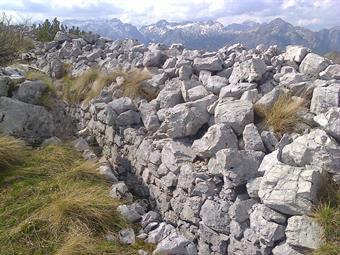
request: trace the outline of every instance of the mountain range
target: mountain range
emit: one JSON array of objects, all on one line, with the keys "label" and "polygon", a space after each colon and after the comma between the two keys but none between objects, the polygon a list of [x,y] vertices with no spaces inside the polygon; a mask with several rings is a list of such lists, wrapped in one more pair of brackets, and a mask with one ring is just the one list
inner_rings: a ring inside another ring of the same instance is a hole
[{"label": "mountain range", "polygon": [[333,51],[340,51],[340,27],[334,27],[330,29],[325,29],[315,32],[303,27],[294,26],[280,18],[277,18],[268,23],[260,23],[249,21],[241,23],[234,23],[225,26],[219,22],[215,21],[202,21],[194,22],[190,21],[182,22],[169,22],[165,20],[161,20],[154,24],[146,25],[139,28],[135,26],[117,19],[79,20],[65,20],[63,23],[68,26],[77,26],[84,30],[99,34],[102,36],[114,39],[134,38],[143,43],[155,42],[164,44],[181,43],[187,48],[194,49],[215,50],[226,45],[230,45],[236,43],[241,43],[249,47],[255,47],[260,44],[268,46],[275,44],[282,48],[288,45],[296,44],[303,45],[312,49],[316,52],[322,54]]}]

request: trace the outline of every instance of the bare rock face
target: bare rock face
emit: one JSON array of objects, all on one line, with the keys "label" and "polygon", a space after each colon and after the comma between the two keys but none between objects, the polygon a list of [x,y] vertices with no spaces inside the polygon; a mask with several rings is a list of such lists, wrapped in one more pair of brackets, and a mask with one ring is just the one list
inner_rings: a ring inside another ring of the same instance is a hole
[{"label": "bare rock face", "polygon": [[340,108],[332,107],[327,112],[323,113],[320,114],[314,117],[314,121],[318,123],[327,133],[338,141],[340,141]]},{"label": "bare rock face", "polygon": [[229,76],[229,81],[231,84],[235,84],[239,82],[245,81],[246,82],[252,82],[260,80],[265,72],[266,72],[266,66],[264,62],[260,59],[254,58],[251,59],[238,64],[234,64],[233,71],[230,77]]},{"label": "bare rock face", "polygon": [[287,61],[295,62],[297,63],[301,63],[304,58],[310,51],[308,48],[299,46],[287,46],[286,49],[286,51],[284,55],[284,59]]},{"label": "bare rock face", "polygon": [[333,79],[340,80],[340,65],[338,64],[334,64],[336,65],[329,65],[324,71],[320,72],[320,78],[322,79],[329,80]]},{"label": "bare rock face", "polygon": [[331,86],[323,87],[316,87],[313,92],[313,96],[311,102],[310,111],[313,113],[317,114],[326,112],[330,107],[340,107],[340,86],[339,82],[334,84],[329,85]]}]

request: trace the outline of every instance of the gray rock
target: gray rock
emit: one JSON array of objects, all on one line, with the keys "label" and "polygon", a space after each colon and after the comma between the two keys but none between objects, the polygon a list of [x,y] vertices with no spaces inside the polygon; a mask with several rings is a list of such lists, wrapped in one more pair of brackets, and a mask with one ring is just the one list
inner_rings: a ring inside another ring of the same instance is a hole
[{"label": "gray rock", "polygon": [[167,58],[162,51],[158,50],[153,50],[155,51],[149,51],[145,53],[143,62],[143,66],[148,67],[160,67],[163,65]]},{"label": "gray rock", "polygon": [[301,253],[292,248],[291,246],[286,243],[288,242],[284,242],[274,247],[273,251],[272,249],[273,255],[288,255],[286,254],[293,255],[303,255],[303,253]]},{"label": "gray rock", "polygon": [[151,223],[156,222],[156,223],[160,222],[161,219],[159,213],[158,213],[154,211],[150,211],[148,212],[142,216],[141,225],[144,228]]},{"label": "gray rock", "polygon": [[91,62],[96,60],[100,58],[101,58],[104,53],[102,49],[95,49],[92,53],[88,54],[87,57],[88,61],[92,61]]},{"label": "gray rock", "polygon": [[340,147],[334,139],[327,135],[325,131],[319,129],[315,129],[308,134],[298,137],[292,143],[285,146],[282,151],[282,162],[290,165],[299,166],[311,165],[319,167],[327,171],[332,174],[338,174],[340,171]]},{"label": "gray rock", "polygon": [[148,238],[144,241],[147,243],[151,243],[155,244],[158,243],[165,238],[175,231],[175,228],[171,225],[164,222],[161,222],[158,227],[150,232],[149,231]]},{"label": "gray rock", "polygon": [[195,135],[200,128],[209,121],[210,115],[207,110],[207,107],[213,103],[217,98],[213,96],[208,96],[196,101],[177,105],[169,110],[167,115],[164,121],[161,125],[160,130],[165,133],[172,138],[178,138]]},{"label": "gray rock", "polygon": [[268,170],[269,170],[276,165],[284,164],[279,161],[279,155],[280,151],[278,150],[276,150],[266,155],[265,156],[262,161],[258,170],[259,173],[263,174]]},{"label": "gray rock", "polygon": [[62,32],[63,31],[58,31],[55,36],[54,39],[54,41],[56,41],[60,43],[63,43],[65,41],[71,41],[73,39],[70,34]]},{"label": "gray rock", "polygon": [[139,124],[141,123],[141,118],[139,112],[131,110],[129,110],[120,114],[119,115],[116,120],[116,124],[119,126],[129,126]]},{"label": "gray rock", "polygon": [[82,152],[86,150],[91,150],[90,146],[89,145],[85,139],[81,137],[72,142],[73,145],[76,150]]},{"label": "gray rock", "polygon": [[299,67],[299,71],[310,76],[318,76],[320,72],[326,69],[326,68],[330,63],[330,61],[325,58],[313,53],[308,53],[301,63]]},{"label": "gray rock", "polygon": [[13,96],[15,98],[19,100],[20,101],[30,104],[41,104],[41,98],[43,94],[47,91],[47,86],[44,82],[40,81],[27,81],[19,85],[18,89],[14,91]]},{"label": "gray rock", "polygon": [[128,188],[124,182],[118,182],[116,183],[115,183],[111,186],[110,195],[112,198],[117,199],[123,199],[128,201],[132,201],[132,194],[130,193]]},{"label": "gray rock", "polygon": [[91,44],[95,44],[98,39],[99,39],[99,35],[92,33],[84,33],[86,34],[82,35],[82,37],[87,43]]},{"label": "gray rock", "polygon": [[301,63],[301,62],[304,58],[310,51],[308,48],[300,46],[294,46],[290,45],[286,47],[286,51],[284,54],[284,60],[292,62]]},{"label": "gray rock", "polygon": [[230,205],[230,203],[225,201],[219,201],[219,202],[211,200],[206,200],[202,206],[200,212],[200,216],[204,225],[220,233],[228,234],[229,232],[230,216],[229,218],[228,212]]},{"label": "gray rock", "polygon": [[189,65],[184,65],[180,67],[178,71],[178,75],[181,80],[190,80],[191,76],[193,71],[191,66]]},{"label": "gray rock", "polygon": [[243,132],[243,139],[245,147],[246,150],[250,150],[261,151],[265,152],[265,148],[260,135],[256,126],[252,123],[251,123],[247,125],[246,125]]},{"label": "gray rock", "polygon": [[327,112],[323,113],[320,114],[314,117],[314,121],[318,124],[330,135],[340,142],[340,108],[332,107]]},{"label": "gray rock", "polygon": [[155,132],[160,126],[160,122],[157,115],[155,107],[149,103],[144,101],[139,105],[139,109],[144,126],[148,131]]},{"label": "gray rock", "polygon": [[275,150],[279,142],[274,133],[270,131],[262,131],[261,136],[263,142],[267,151],[272,152]]},{"label": "gray rock", "polygon": [[188,98],[189,101],[193,101],[204,98],[210,94],[205,87],[201,85],[202,86],[197,86],[188,90],[187,92]]},{"label": "gray rock", "polygon": [[258,204],[253,207],[249,217],[250,219],[250,228],[258,235],[260,242],[268,246],[274,246],[274,243],[285,238],[285,226],[277,223],[283,224],[285,221],[285,216],[284,216],[265,206],[265,205]]},{"label": "gray rock", "polygon": [[250,210],[255,203],[256,205],[256,201],[252,199],[248,199],[246,200],[237,200],[230,206],[229,211],[229,215],[231,219],[239,223],[242,223],[249,219],[249,214]]},{"label": "gray rock", "polygon": [[203,158],[208,158],[212,156],[220,150],[227,148],[233,148],[237,149],[238,145],[238,141],[236,136],[233,131],[224,124],[215,124],[209,128],[205,135],[200,139],[194,141],[192,148],[197,154],[199,156]]},{"label": "gray rock", "polygon": [[262,59],[257,58],[253,58],[243,62],[234,64],[233,71],[230,77],[229,76],[229,81],[231,84],[235,84],[239,82],[245,81],[246,82],[251,82],[249,83],[256,81],[261,80],[263,75],[266,71],[266,66]]},{"label": "gray rock", "polygon": [[249,197],[254,198],[258,198],[258,194],[259,188],[262,178],[263,177],[258,177],[253,179],[252,179],[247,182],[246,186]]},{"label": "gray rock", "polygon": [[116,115],[120,115],[120,114],[129,110],[137,111],[137,109],[136,107],[130,98],[126,97],[122,97],[117,99],[116,99],[109,103],[107,106],[113,110],[116,114]]},{"label": "gray rock", "polygon": [[313,205],[316,201],[317,197],[317,192],[320,187],[322,180],[321,174],[318,170],[302,167],[296,167],[285,165],[275,165],[275,166],[267,170],[262,178],[258,194],[263,203],[274,210],[290,215],[296,215],[310,213]]},{"label": "gray rock", "polygon": [[51,114],[43,107],[35,105],[28,104],[11,98],[4,97],[0,97],[0,132],[6,134],[22,138],[27,141],[31,143],[42,143],[45,139],[54,135],[56,127]]},{"label": "gray rock", "polygon": [[104,178],[112,182],[118,182],[118,180],[114,173],[113,174],[112,169],[110,165],[108,164],[104,164],[98,167],[100,168],[98,169],[100,174],[104,176]]},{"label": "gray rock", "polygon": [[158,243],[157,247],[156,248],[153,253],[155,255],[167,255],[171,254],[182,255],[196,255],[197,251],[195,245],[186,238],[183,236],[176,233],[173,233]]},{"label": "gray rock", "polygon": [[316,87],[313,92],[313,96],[311,101],[310,110],[313,113],[318,114],[326,112],[331,107],[340,107],[340,84],[336,83],[326,87]]},{"label": "gray rock", "polygon": [[240,99],[242,100],[246,100],[252,102],[253,104],[258,101],[260,97],[259,93],[257,89],[253,89],[251,90],[245,91],[242,95]]},{"label": "gray rock", "polygon": [[191,222],[195,224],[198,224],[199,220],[199,216],[201,207],[203,203],[203,199],[201,197],[195,196],[193,197],[186,198],[186,199],[183,205],[183,208],[180,214],[180,218],[185,221]]},{"label": "gray rock", "polygon": [[58,59],[55,59],[49,63],[49,75],[53,78],[57,79],[61,79],[64,75],[65,71],[63,62]]},{"label": "gray rock", "polygon": [[133,204],[131,205],[121,205],[117,207],[117,211],[121,214],[124,219],[125,219],[130,223],[134,223],[140,220],[141,219],[141,215],[144,214],[140,209]]},{"label": "gray rock", "polygon": [[202,70],[213,71],[221,71],[223,62],[222,61],[219,57],[213,56],[214,57],[209,57],[203,58],[199,57],[194,59],[193,67],[194,65],[194,67],[198,72]]},{"label": "gray rock", "polygon": [[50,137],[52,138],[45,139],[41,145],[42,147],[44,146],[53,145],[60,144],[63,142],[57,137]]},{"label": "gray rock", "polygon": [[340,80],[340,65],[338,64],[334,64],[336,65],[329,65],[325,70],[320,73],[320,78],[323,79],[329,80],[334,79]]},{"label": "gray rock", "polygon": [[286,230],[287,243],[295,249],[302,252],[309,252],[320,247],[323,243],[322,239],[322,234],[323,232],[321,226],[312,218],[304,215],[302,216],[294,216],[288,219],[288,224]]},{"label": "gray rock", "polygon": [[164,146],[161,154],[162,162],[169,170],[175,173],[177,173],[180,167],[180,164],[193,161],[195,157],[195,154],[191,148],[179,142],[172,141],[167,143]]},{"label": "gray rock", "polygon": [[246,151],[242,150],[240,151],[233,149],[224,149],[217,152],[215,158],[211,158],[208,165],[209,172],[216,174],[222,174],[231,180],[235,186],[239,185],[244,184],[249,180],[258,176],[257,170],[264,156],[264,153],[257,151]]},{"label": "gray rock", "polygon": [[5,76],[1,76],[0,79],[0,96],[4,96],[7,97],[8,95],[8,94],[10,87],[11,83],[11,79]]},{"label": "gray rock", "polygon": [[177,183],[177,177],[174,173],[170,172],[168,174],[163,177],[162,177],[161,181],[164,186],[168,188],[171,188],[176,187]]},{"label": "gray rock", "polygon": [[220,98],[229,97],[234,97],[238,99],[239,99],[244,92],[254,89],[258,86],[257,85],[256,83],[248,83],[242,82],[240,83],[232,84],[221,88],[219,96]]},{"label": "gray rock", "polygon": [[119,231],[118,235],[119,237],[119,241],[123,244],[128,244],[130,245],[135,243],[136,242],[135,238],[135,234],[133,229],[131,228],[127,228],[129,229],[124,229],[120,231]]},{"label": "gray rock", "polygon": [[158,101],[161,109],[164,108],[170,108],[175,106],[183,102],[182,93],[181,89],[182,83],[179,79],[173,79],[166,83],[164,89],[162,89],[158,95],[156,100]]},{"label": "gray rock", "polygon": [[254,120],[253,104],[248,101],[241,100],[231,101],[227,99],[222,99],[217,105],[215,111],[215,123],[224,123],[232,128],[237,135],[241,135],[246,125],[252,123]]},{"label": "gray rock", "polygon": [[279,89],[273,89],[273,90],[263,96],[255,103],[255,107],[263,107],[267,109],[272,107],[279,97],[281,93],[281,90]]},{"label": "gray rock", "polygon": [[[210,75],[205,79],[207,80],[202,83],[206,86],[207,90],[217,95],[219,94],[221,89],[226,86],[229,83],[227,78],[218,76],[216,75],[212,76]],[[200,73],[201,74],[203,71],[200,72]],[[203,77],[202,79],[204,79]]]}]

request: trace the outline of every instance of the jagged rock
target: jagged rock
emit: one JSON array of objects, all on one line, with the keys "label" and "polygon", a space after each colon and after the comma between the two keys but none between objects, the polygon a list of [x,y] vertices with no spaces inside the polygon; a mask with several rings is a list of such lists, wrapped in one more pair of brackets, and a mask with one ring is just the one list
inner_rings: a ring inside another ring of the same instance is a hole
[{"label": "jagged rock", "polygon": [[197,154],[199,156],[203,158],[208,158],[212,156],[220,150],[227,148],[233,148],[237,149],[238,145],[238,141],[236,136],[233,131],[224,124],[216,124],[211,126],[202,138],[193,142],[192,148]]},{"label": "jagged rock", "polygon": [[295,62],[297,63],[301,63],[304,58],[310,51],[308,48],[300,46],[292,46],[290,45],[286,47],[286,51],[284,55],[284,59],[287,61]]},{"label": "jagged rock", "polygon": [[214,56],[212,57],[208,57],[204,58],[200,57],[194,59],[193,67],[194,65],[194,67],[198,72],[202,70],[213,71],[221,71],[223,62],[222,61],[219,57]]},{"label": "jagged rock", "polygon": [[141,219],[141,215],[145,214],[144,213],[140,208],[136,207],[137,206],[133,204],[131,205],[121,205],[117,207],[117,211],[121,214],[124,219],[125,219],[130,223],[134,223],[140,220]]},{"label": "jagged rock", "polygon": [[91,62],[93,62],[97,60],[101,59],[104,53],[102,49],[95,49],[95,50],[86,56],[87,60]]},{"label": "jagged rock", "polygon": [[279,89],[273,89],[272,91],[268,93],[263,96],[255,103],[255,107],[263,107],[267,109],[271,108],[277,100],[279,97],[281,93],[281,90]]},{"label": "jagged rock", "polygon": [[194,197],[190,197],[186,199],[184,203],[183,208],[180,214],[180,218],[185,221],[192,222],[192,223],[197,224],[199,221],[199,215],[201,207],[203,203],[203,199],[201,197],[195,196]]},{"label": "jagged rock", "polygon": [[267,151],[272,152],[275,150],[279,142],[274,133],[270,131],[262,131],[261,136],[263,142]]},{"label": "jagged rock", "polygon": [[137,111],[137,109],[136,107],[130,98],[126,97],[122,97],[117,99],[116,99],[109,103],[107,106],[113,110],[116,114],[117,116],[124,112],[131,110],[133,111]]},{"label": "jagged rock", "polygon": [[265,148],[260,135],[256,126],[252,123],[247,125],[246,125],[243,132],[243,139],[246,151],[247,150],[252,150],[261,151],[265,152]]},{"label": "jagged rock", "polygon": [[321,71],[325,70],[328,65],[330,64],[329,60],[325,59],[325,58],[313,53],[308,53],[301,63],[299,67],[299,71],[310,76],[318,76]]},{"label": "jagged rock", "polygon": [[256,204],[256,201],[252,199],[249,199],[245,200],[237,200],[230,206],[229,211],[229,215],[231,219],[239,223],[242,223],[249,219],[249,212],[253,205]]},{"label": "jagged rock", "polygon": [[206,200],[202,206],[200,211],[200,215],[203,224],[217,232],[228,234],[229,233],[229,229],[230,219],[228,214],[229,206],[230,208],[230,203],[225,201],[219,201],[219,202],[211,200]]},{"label": "jagged rock", "polygon": [[60,31],[58,31],[55,36],[54,38],[54,42],[55,41],[59,43],[63,43],[65,41],[71,41],[73,39],[70,34]]},{"label": "jagged rock", "polygon": [[220,98],[229,97],[233,97],[239,99],[244,92],[254,89],[258,86],[257,85],[256,83],[251,83],[239,82],[241,83],[232,84],[221,88],[219,96]]},{"label": "jagged rock", "polygon": [[108,164],[104,164],[98,167],[100,168],[98,169],[100,174],[104,176],[106,179],[111,181],[112,182],[118,182],[118,180],[114,173],[112,172],[112,168]]},{"label": "jagged rock", "polygon": [[60,79],[64,76],[65,70],[64,71],[64,66],[63,62],[58,59],[55,59],[49,63],[49,73],[51,77],[56,79]]},{"label": "jagged rock", "polygon": [[213,96],[207,96],[207,97],[191,102],[186,103],[177,105],[170,109],[164,121],[161,125],[160,130],[165,133],[172,138],[178,138],[195,135],[200,128],[209,121],[210,115],[207,110],[207,107],[213,103],[217,99]]},{"label": "jagged rock", "polygon": [[292,143],[285,146],[282,151],[282,162],[290,165],[299,166],[311,165],[315,166],[320,167],[325,170],[332,174],[339,174],[340,170],[340,147],[335,140],[327,135],[325,131],[317,129],[307,134],[299,137],[295,139]]},{"label": "jagged rock", "polygon": [[254,103],[258,101],[260,97],[259,93],[257,89],[253,89],[251,90],[245,91],[242,95],[240,99],[242,100],[246,100],[249,101],[254,104]]},{"label": "jagged rock", "polygon": [[217,152],[215,158],[211,158],[208,165],[209,172],[216,174],[222,174],[231,180],[235,186],[239,185],[244,184],[249,180],[258,176],[257,170],[264,156],[264,153],[257,151],[246,151],[242,150],[240,151],[233,149],[224,149]]},{"label": "jagged rock", "polygon": [[157,228],[148,233],[148,238],[144,241],[147,243],[151,243],[155,244],[158,243],[165,238],[175,231],[175,228],[171,225],[164,222],[161,222]]},{"label": "jagged rock", "polygon": [[0,96],[4,96],[6,97],[8,96],[9,88],[10,90],[11,79],[7,77],[0,77]]},{"label": "jagged rock", "polygon": [[278,150],[276,150],[272,152],[264,156],[264,157],[258,169],[258,172],[263,174],[268,170],[269,170],[276,165],[278,165],[282,164],[279,159],[279,155],[280,151]]},{"label": "jagged rock", "polygon": [[159,213],[158,213],[154,211],[150,211],[148,212],[142,216],[141,225],[143,228],[150,224],[151,223],[156,222],[156,223],[160,222],[161,219]]},{"label": "jagged rock", "polygon": [[128,188],[124,182],[118,182],[116,183],[115,183],[111,186],[110,195],[112,198],[119,199],[123,199],[128,201],[132,201],[132,195],[129,191]]},{"label": "jagged rock", "polygon": [[130,244],[128,245],[134,244],[136,240],[135,239],[135,234],[133,229],[131,228],[127,228],[129,229],[124,229],[120,231],[119,231],[118,235],[119,237],[119,241],[123,244]]},{"label": "jagged rock", "polygon": [[161,90],[156,99],[159,103],[160,108],[170,108],[175,106],[183,102],[182,93],[181,89],[182,83],[180,80],[176,79],[172,79],[172,80],[166,83],[165,87]]},{"label": "jagged rock", "polygon": [[155,255],[167,255],[171,254],[182,255],[196,255],[197,251],[195,245],[183,236],[176,233],[172,233],[172,234],[165,238],[161,241],[158,244],[154,252],[152,253]]},{"label": "jagged rock", "polygon": [[[209,75],[208,77],[207,75],[206,81],[202,81],[205,86],[206,86],[207,90],[217,95],[218,95],[223,87],[227,86],[228,82],[229,83],[227,78],[218,76],[216,75],[213,76]],[[200,74],[201,77],[201,73],[204,71],[201,71]],[[202,79],[204,79],[203,77]]]},{"label": "jagged rock", "polygon": [[332,107],[327,112],[323,113],[320,114],[314,117],[314,121],[320,125],[326,132],[340,142],[340,108]]},{"label": "jagged rock", "polygon": [[229,78],[229,82],[232,84],[236,84],[236,83],[245,81],[250,83],[256,81],[261,80],[263,75],[266,71],[266,66],[262,59],[257,58],[253,58],[246,61],[239,63],[234,64],[233,71],[230,77]]},{"label": "jagged rock", "polygon": [[149,103],[144,101],[139,105],[139,109],[144,126],[147,130],[153,132],[157,130],[160,126],[160,122],[157,115],[155,107]]},{"label": "jagged rock", "polygon": [[91,44],[95,44],[99,38],[99,35],[92,33],[84,33],[86,34],[82,35],[82,37],[87,43]]},{"label": "jagged rock", "polygon": [[190,101],[194,101],[205,97],[209,95],[210,94],[204,86],[200,85],[190,89],[187,92],[189,102]]},{"label": "jagged rock", "polygon": [[302,252],[309,252],[320,247],[323,243],[322,238],[322,234],[323,232],[321,226],[312,218],[304,215],[302,216],[294,216],[288,219],[288,224],[286,230],[287,243],[295,249]]},{"label": "jagged rock", "polygon": [[263,203],[274,210],[290,215],[296,215],[310,213],[313,205],[316,201],[317,197],[317,192],[321,185],[322,181],[322,175],[318,169],[303,167],[296,167],[282,164],[280,165],[276,165],[266,171],[261,181],[260,188],[258,194]]},{"label": "jagged rock", "polygon": [[258,198],[258,193],[260,185],[262,178],[263,177],[256,177],[258,178],[251,179],[247,182],[246,186],[249,197],[254,198]]},{"label": "jagged rock", "polygon": [[285,216],[280,214],[269,208],[264,205],[258,204],[253,207],[249,217],[250,219],[250,227],[259,237],[260,242],[272,247],[274,243],[285,238],[285,228],[284,224],[286,220]]},{"label": "jagged rock", "polygon": [[191,148],[179,142],[176,142],[172,141],[167,143],[164,146],[161,154],[162,162],[169,170],[175,173],[178,171],[181,163],[190,162],[194,161],[195,155],[195,154]]},{"label": "jagged rock", "polygon": [[273,255],[288,255],[286,254],[293,255],[303,255],[303,253],[301,253],[295,250],[290,246],[286,243],[288,242],[284,242],[276,246],[275,247],[272,251],[273,253]]},{"label": "jagged rock", "polygon": [[72,143],[75,149],[78,151],[82,152],[86,150],[90,150],[91,149],[89,145],[85,139],[81,137],[77,139]]},{"label": "jagged rock", "polygon": [[42,147],[44,146],[53,145],[60,144],[63,142],[57,137],[50,137],[52,138],[45,139],[41,145]]},{"label": "jagged rock", "polygon": [[313,92],[313,96],[311,101],[310,110],[313,113],[318,114],[326,112],[330,107],[340,107],[340,84],[336,83],[326,87],[316,87]]},{"label": "jagged rock", "polygon": [[192,74],[193,71],[191,65],[184,65],[180,67],[178,71],[178,75],[181,80],[190,80],[190,78]]},{"label": "jagged rock", "polygon": [[23,138],[25,140],[31,143],[39,143],[43,142],[47,138],[53,136],[56,128],[52,116],[45,108],[41,106],[33,105],[22,102],[15,99],[4,97],[0,97],[0,132],[17,137]]},{"label": "jagged rock", "polygon": [[44,82],[40,81],[24,81],[26,82],[20,84],[17,90],[15,90],[13,94],[15,94],[12,96],[20,101],[30,104],[41,104],[41,98],[43,95],[47,90],[47,86]]},{"label": "jagged rock", "polygon": [[328,80],[335,79],[339,80],[340,78],[340,65],[338,64],[334,64],[336,65],[329,65],[325,70],[320,73],[320,78]]},{"label": "jagged rock", "polygon": [[227,98],[221,100],[217,105],[215,111],[215,121],[218,125],[218,123],[224,123],[232,128],[237,135],[243,134],[244,127],[248,124],[252,123],[254,120],[253,104],[248,101],[239,100],[231,101]]},{"label": "jagged rock", "polygon": [[116,124],[119,126],[129,126],[133,125],[138,124],[141,122],[141,118],[139,112],[131,110],[129,110],[119,114],[119,115],[116,119]]},{"label": "jagged rock", "polygon": [[143,66],[148,67],[161,67],[164,63],[165,62],[167,57],[163,53],[163,52],[159,50],[154,50],[156,51],[150,51],[146,52],[144,58],[143,62]]}]

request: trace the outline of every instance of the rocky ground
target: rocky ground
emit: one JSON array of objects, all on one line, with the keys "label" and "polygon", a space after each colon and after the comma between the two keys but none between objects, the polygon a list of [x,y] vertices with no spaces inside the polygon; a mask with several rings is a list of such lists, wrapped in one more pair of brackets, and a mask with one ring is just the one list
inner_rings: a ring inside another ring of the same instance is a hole
[{"label": "rocky ground", "polygon": [[[49,137],[67,133],[70,127],[65,128],[65,119],[70,118],[79,132],[75,145],[89,159],[98,159],[101,164],[100,171],[109,176],[113,182],[110,195],[130,202],[117,208],[130,223],[140,222],[143,230],[135,234],[131,228],[120,232],[122,243],[133,243],[136,236],[148,243],[158,244],[154,254],[199,255],[214,254],[252,254],[297,255],[312,251],[323,245],[322,230],[311,216],[323,186],[331,180],[340,183],[340,66],[300,46],[290,46],[282,53],[274,46],[267,48],[259,46],[255,49],[247,49],[239,44],[222,48],[215,52],[190,51],[178,44],[167,47],[160,44],[152,44],[146,47],[133,40],[110,41],[91,34],[75,39],[68,34],[58,33],[54,41],[47,43],[23,57],[32,60],[31,64],[57,79],[64,75],[64,63],[70,63],[72,76],[80,76],[87,68],[98,67],[105,72],[117,68],[147,68],[153,77],[140,85],[144,91],[157,96],[149,102],[141,97],[131,98],[122,96],[119,79],[101,91],[100,95],[89,102],[77,105],[58,102],[58,108],[47,110],[38,100],[46,89],[40,81],[25,81],[24,70],[8,67],[0,70],[0,132],[23,138],[32,143],[39,143]],[[299,117],[294,129],[280,130],[264,125],[258,110],[262,108],[270,109],[280,97],[288,93],[296,102],[300,100],[305,102],[298,113]]]}]

